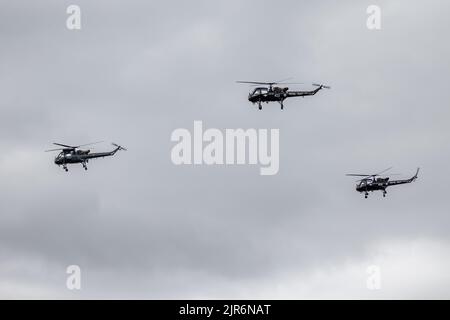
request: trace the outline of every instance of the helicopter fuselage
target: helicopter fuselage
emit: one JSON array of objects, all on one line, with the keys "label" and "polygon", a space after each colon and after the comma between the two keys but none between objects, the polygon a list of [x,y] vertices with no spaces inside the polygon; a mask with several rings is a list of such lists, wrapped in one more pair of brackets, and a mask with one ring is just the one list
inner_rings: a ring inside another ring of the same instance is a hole
[{"label": "helicopter fuselage", "polygon": [[270,89],[269,89],[265,87],[258,87],[260,88],[256,88],[253,92],[249,94],[248,100],[253,103],[264,102],[271,102],[282,101],[287,98],[287,96],[288,88],[281,88],[277,87]]},{"label": "helicopter fuselage", "polygon": [[372,191],[370,192],[377,191],[384,191],[389,185],[389,178],[385,178],[387,179],[378,179],[374,181],[370,180],[363,181],[360,183],[356,185],[356,191],[361,192],[365,192]]},{"label": "helicopter fuselage", "polygon": [[90,159],[107,157],[115,155],[117,151],[122,150],[127,150],[119,145],[114,144],[117,148],[109,152],[90,153],[90,150],[63,149],[63,151],[55,158],[54,163],[59,166],[62,166],[65,171],[68,171],[67,164],[82,164],[85,170],[87,170],[87,164]]},{"label": "helicopter fuselage", "polygon": [[102,142],[102,141],[97,142],[76,146],[72,146],[64,144],[54,142],[53,144],[58,146],[61,148],[46,150],[46,152],[59,151],[61,152],[55,157],[54,162],[57,166],[62,166],[65,171],[68,171],[67,164],[82,164],[83,168],[87,171],[87,164],[90,159],[107,157],[115,155],[118,150],[127,150],[118,144],[112,143],[112,145],[116,147],[114,150],[108,152],[92,153],[88,150],[82,150],[78,148],[80,147],[95,144]]},{"label": "helicopter fuselage", "polygon": [[384,197],[386,194],[386,189],[391,186],[403,184],[407,184],[415,181],[418,177],[419,169],[417,169],[416,174],[409,179],[397,180],[390,180],[389,177],[383,178],[369,178],[361,180],[356,186],[356,191],[365,194],[365,198],[367,198],[369,192],[378,191],[382,191]]},{"label": "helicopter fuselage", "polygon": [[80,150],[75,151],[77,152],[72,152],[68,153],[62,152],[55,158],[55,164],[58,165],[70,164],[79,163],[86,163],[90,159],[110,156],[114,155],[118,149],[115,150],[110,152],[94,153],[90,154],[89,150],[84,151]]},{"label": "helicopter fuselage", "polygon": [[262,102],[278,102],[283,110],[284,106],[283,103],[286,98],[293,97],[307,96],[314,95],[323,88],[330,89],[331,87],[321,84],[314,83],[311,85],[318,87],[317,89],[308,91],[289,91],[289,87],[285,87],[273,86],[276,85],[287,85],[286,80],[273,82],[242,81],[235,81],[238,83],[244,83],[259,86],[249,93],[248,100],[254,104],[257,103],[260,111],[262,108]]},{"label": "helicopter fuselage", "polygon": [[315,95],[319,91],[324,87],[320,86],[317,89],[309,91],[289,91],[289,87],[259,87],[254,89],[253,92],[249,93],[248,100],[254,104],[257,102],[261,110],[261,103],[264,102],[268,103],[269,102],[279,102],[283,108],[283,103],[286,98],[295,97]]}]

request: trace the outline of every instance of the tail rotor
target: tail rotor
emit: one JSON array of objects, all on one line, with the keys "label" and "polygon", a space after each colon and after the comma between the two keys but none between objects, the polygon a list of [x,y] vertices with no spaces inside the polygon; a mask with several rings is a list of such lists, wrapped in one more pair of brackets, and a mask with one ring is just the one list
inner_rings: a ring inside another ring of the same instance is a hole
[{"label": "tail rotor", "polygon": [[115,143],[113,143],[111,144],[117,148],[117,150],[119,150],[127,151],[127,149]]},{"label": "tail rotor", "polygon": [[320,88],[331,89],[331,87],[326,85],[322,84],[313,83],[312,85]]}]

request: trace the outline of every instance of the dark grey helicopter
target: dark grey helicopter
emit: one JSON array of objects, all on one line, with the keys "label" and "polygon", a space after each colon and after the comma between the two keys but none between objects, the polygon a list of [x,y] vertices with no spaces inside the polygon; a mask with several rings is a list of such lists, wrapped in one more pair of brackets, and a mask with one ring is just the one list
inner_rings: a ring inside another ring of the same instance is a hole
[{"label": "dark grey helicopter", "polygon": [[[383,197],[387,195],[386,189],[391,186],[410,183],[415,181],[418,177],[419,169],[418,167],[415,175],[409,179],[397,180],[392,180],[391,181],[389,177],[379,176],[391,169],[392,167],[379,173],[371,175],[363,174],[347,174],[347,176],[358,176],[363,177],[362,179],[357,181],[356,191],[365,194],[365,198],[368,198],[368,192],[379,191],[383,191]],[[394,173],[390,175],[395,175]]]},{"label": "dark grey helicopter", "polygon": [[63,148],[59,148],[48,150],[45,152],[61,151],[55,159],[54,163],[59,166],[62,166],[65,171],[68,172],[67,164],[75,164],[80,163],[86,171],[87,169],[87,164],[90,159],[101,158],[115,155],[118,150],[127,150],[119,145],[113,143],[111,144],[117,148],[109,152],[91,153],[91,150],[79,150],[78,148],[99,143],[103,141],[98,141],[100,142],[96,142],[77,146],[71,146],[63,144],[57,143],[52,143]]},{"label": "dark grey helicopter", "polygon": [[296,84],[302,84],[300,83],[289,83],[283,82],[290,79],[285,79],[285,80],[274,82],[266,82],[244,81],[237,81],[237,83],[243,83],[255,85],[266,85],[263,87],[257,87],[249,93],[248,100],[254,104],[257,103],[260,111],[262,108],[262,102],[279,102],[282,110],[284,107],[284,99],[292,97],[302,97],[314,95],[318,92],[324,88],[328,89],[332,88],[322,84],[315,83],[311,85],[318,87],[317,89],[308,91],[289,91],[288,87],[273,86],[277,84],[281,85]]}]

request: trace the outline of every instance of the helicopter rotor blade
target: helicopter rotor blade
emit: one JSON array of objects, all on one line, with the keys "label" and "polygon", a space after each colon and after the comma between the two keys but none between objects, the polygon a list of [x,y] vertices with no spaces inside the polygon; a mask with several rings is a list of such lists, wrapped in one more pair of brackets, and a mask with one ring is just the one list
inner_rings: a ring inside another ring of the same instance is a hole
[{"label": "helicopter rotor blade", "polygon": [[281,83],[286,81],[294,79],[291,77],[288,78],[276,81],[275,83]]},{"label": "helicopter rotor blade", "polygon": [[[269,85],[273,84],[284,85],[301,85],[305,83],[293,82],[282,82],[280,83],[276,82],[278,83],[273,83],[269,84],[265,83],[262,85]],[[253,84],[250,86],[257,86],[262,84],[260,83],[258,84]]]},{"label": "helicopter rotor blade", "polygon": [[50,152],[64,150],[63,148],[56,148],[58,149],[52,149],[46,150],[43,152]]},{"label": "helicopter rotor blade", "polygon": [[272,85],[276,83],[274,82],[264,82],[248,81],[236,81],[236,83],[252,84],[255,85]]},{"label": "helicopter rotor blade", "polygon": [[292,77],[289,78],[284,79],[277,81],[272,82],[268,82],[250,81],[236,81],[236,83],[242,83],[256,85],[267,85],[272,86],[276,84],[289,84],[284,82],[293,79]]},{"label": "helicopter rotor blade", "polygon": [[104,142],[105,141],[96,141],[98,142],[94,142],[90,143],[77,146],[76,148],[82,147],[90,145],[92,145]]},{"label": "helicopter rotor blade", "polygon": [[105,141],[98,141],[96,142],[90,143],[76,146],[72,146],[58,143],[52,143],[55,145],[70,149],[76,149],[80,147],[96,144],[103,142]]},{"label": "helicopter rotor blade", "polygon": [[[354,176],[371,177],[379,176],[381,175],[389,170],[393,168],[394,167],[390,167],[378,173],[374,174],[346,174],[346,176]],[[390,174],[393,175],[399,175],[397,174]]]},{"label": "helicopter rotor blade", "polygon": [[[364,178],[357,180],[356,181],[356,182],[360,182],[366,180],[372,180],[376,178],[377,176],[374,175],[370,176],[368,176]],[[391,174],[388,176],[382,175],[383,176],[378,176],[379,177],[384,179],[389,178],[390,178],[390,176],[397,176],[402,174]]]},{"label": "helicopter rotor blade", "polygon": [[378,176],[388,171],[394,167],[390,167],[386,169],[372,176]]},{"label": "helicopter rotor blade", "polygon": [[74,149],[78,147],[72,146],[71,146],[63,144],[57,143],[52,143],[55,145],[63,147],[68,148]]}]

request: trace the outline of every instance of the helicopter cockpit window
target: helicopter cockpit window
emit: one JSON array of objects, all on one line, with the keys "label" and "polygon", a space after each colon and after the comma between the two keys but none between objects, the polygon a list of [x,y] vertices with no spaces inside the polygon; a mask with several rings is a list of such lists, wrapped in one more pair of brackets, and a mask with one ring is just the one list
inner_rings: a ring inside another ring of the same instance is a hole
[{"label": "helicopter cockpit window", "polygon": [[267,88],[257,88],[253,91],[252,95],[262,94],[267,93],[268,89],[267,91]]}]

